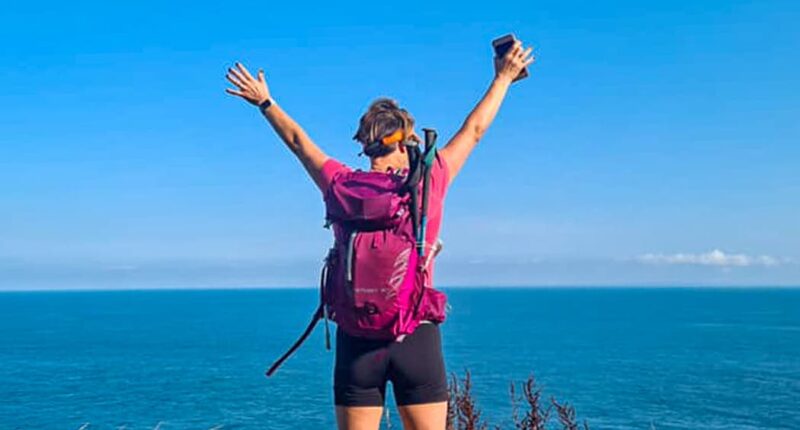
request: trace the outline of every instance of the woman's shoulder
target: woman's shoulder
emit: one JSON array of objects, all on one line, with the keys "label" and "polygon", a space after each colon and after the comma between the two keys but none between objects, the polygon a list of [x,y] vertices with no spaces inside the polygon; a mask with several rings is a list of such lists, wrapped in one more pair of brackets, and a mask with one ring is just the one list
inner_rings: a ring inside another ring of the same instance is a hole
[{"label": "woman's shoulder", "polygon": [[344,173],[352,171],[353,169],[333,157],[329,157],[323,164],[320,172],[320,176],[322,181],[321,188],[324,193],[336,177]]},{"label": "woman's shoulder", "polygon": [[337,173],[344,170],[353,170],[343,163],[333,157],[328,157],[326,161],[323,164],[322,169],[323,173],[328,172],[333,173]]}]

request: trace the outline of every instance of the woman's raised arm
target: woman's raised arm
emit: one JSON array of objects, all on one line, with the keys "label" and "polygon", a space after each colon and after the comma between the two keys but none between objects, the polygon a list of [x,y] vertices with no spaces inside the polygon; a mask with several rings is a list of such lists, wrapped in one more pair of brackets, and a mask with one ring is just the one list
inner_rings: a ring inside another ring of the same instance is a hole
[{"label": "woman's raised arm", "polygon": [[229,68],[226,77],[229,82],[234,85],[236,89],[225,88],[227,93],[241,98],[257,107],[289,149],[295,154],[316,184],[321,188],[322,186],[321,170],[328,157],[309,137],[303,129],[272,99],[265,79],[263,70],[259,70],[255,79],[242,64],[237,62],[234,68]]},{"label": "woman's raised arm", "polygon": [[451,182],[463,166],[473,149],[494,119],[511,83],[519,74],[522,69],[533,63],[532,48],[523,49],[521,41],[516,41],[514,45],[503,58],[495,58],[495,76],[489,88],[477,105],[468,116],[459,130],[453,137],[442,149],[440,153],[447,163]]}]

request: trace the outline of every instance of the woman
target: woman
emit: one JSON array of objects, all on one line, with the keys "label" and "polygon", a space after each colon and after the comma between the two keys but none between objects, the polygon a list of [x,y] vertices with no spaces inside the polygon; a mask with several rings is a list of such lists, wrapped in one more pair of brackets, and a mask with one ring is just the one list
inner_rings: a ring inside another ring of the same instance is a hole
[{"label": "woman", "polygon": [[[351,336],[338,329],[336,336],[336,359],[334,375],[334,394],[338,427],[343,430],[373,430],[379,428],[384,401],[386,382],[391,381],[404,428],[411,430],[443,430],[446,424],[448,391],[438,324],[430,323],[421,325],[401,342],[374,340]],[[448,186],[459,172],[471,152],[493,120],[511,84],[524,68],[533,63],[532,48],[525,49],[518,40],[503,58],[495,58],[495,75],[488,90],[450,141],[439,151],[431,172],[431,190],[428,213],[429,219],[425,242],[436,243],[441,221],[443,200]],[[327,156],[271,96],[262,70],[254,78],[240,62],[229,69],[226,78],[236,89],[226,89],[227,93],[239,97],[256,106],[287,146],[298,158],[319,189],[324,193],[335,176],[350,169]],[[377,99],[362,117],[354,139],[362,145],[362,150],[369,158],[371,171],[391,173],[398,172],[409,166],[403,145],[371,145],[376,141],[399,131],[417,140],[412,116],[391,99]]]}]

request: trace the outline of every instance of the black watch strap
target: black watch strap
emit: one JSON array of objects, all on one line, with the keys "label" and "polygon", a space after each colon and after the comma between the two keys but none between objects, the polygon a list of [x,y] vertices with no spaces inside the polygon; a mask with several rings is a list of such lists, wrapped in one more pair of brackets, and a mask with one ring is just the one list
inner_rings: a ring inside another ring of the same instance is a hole
[{"label": "black watch strap", "polygon": [[258,105],[259,109],[259,110],[263,111],[267,110],[271,105],[272,107],[273,102],[271,98],[267,98],[267,99]]}]

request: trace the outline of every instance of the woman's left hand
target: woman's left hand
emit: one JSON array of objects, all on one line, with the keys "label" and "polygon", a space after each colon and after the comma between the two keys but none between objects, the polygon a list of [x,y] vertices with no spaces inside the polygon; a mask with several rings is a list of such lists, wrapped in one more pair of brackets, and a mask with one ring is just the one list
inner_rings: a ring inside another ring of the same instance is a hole
[{"label": "woman's left hand", "polygon": [[226,88],[225,91],[229,94],[240,97],[250,103],[257,106],[270,99],[270,93],[266,83],[263,70],[259,70],[256,79],[249,72],[241,63],[237,62],[235,68],[229,68],[225,78],[237,88],[237,90]]}]

